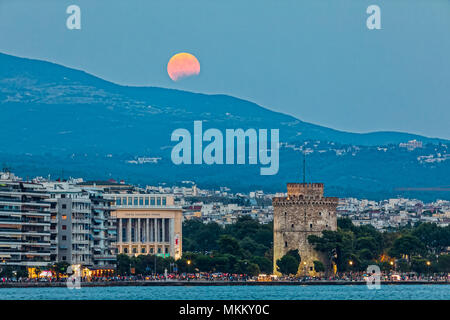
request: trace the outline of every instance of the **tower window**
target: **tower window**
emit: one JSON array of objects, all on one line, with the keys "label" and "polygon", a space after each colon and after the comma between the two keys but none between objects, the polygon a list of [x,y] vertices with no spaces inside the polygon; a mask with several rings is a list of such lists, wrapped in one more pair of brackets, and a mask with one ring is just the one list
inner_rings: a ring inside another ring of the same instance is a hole
[{"label": "tower window", "polygon": [[294,224],[291,224],[291,227],[294,228]]},{"label": "tower window", "polygon": [[288,244],[285,240],[285,247],[288,247]]},{"label": "tower window", "polygon": [[312,229],[312,224],[310,224],[310,229]]}]

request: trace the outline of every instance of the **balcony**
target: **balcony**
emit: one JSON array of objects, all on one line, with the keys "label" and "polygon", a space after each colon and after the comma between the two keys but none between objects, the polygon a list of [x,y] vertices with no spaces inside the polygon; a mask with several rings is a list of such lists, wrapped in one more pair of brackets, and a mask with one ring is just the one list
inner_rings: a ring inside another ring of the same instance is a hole
[{"label": "balcony", "polygon": [[88,240],[80,240],[72,239],[72,243],[74,244],[85,245],[89,245],[90,243],[90,241]]},{"label": "balcony", "polygon": [[74,229],[72,229],[72,233],[79,234],[89,234],[90,232],[90,230]]},{"label": "balcony", "polygon": [[115,261],[117,259],[116,256],[117,255],[112,255],[98,254],[94,254],[93,257],[94,260],[98,260],[111,261]]}]

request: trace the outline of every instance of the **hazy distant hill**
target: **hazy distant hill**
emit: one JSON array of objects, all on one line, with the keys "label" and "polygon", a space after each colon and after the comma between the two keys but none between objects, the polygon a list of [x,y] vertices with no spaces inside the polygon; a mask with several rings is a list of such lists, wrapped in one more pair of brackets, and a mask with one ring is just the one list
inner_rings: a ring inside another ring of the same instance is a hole
[{"label": "hazy distant hill", "polygon": [[[397,132],[378,132],[363,134],[343,132],[304,122],[293,117],[266,109],[251,102],[224,95],[209,95],[152,87],[130,87],[113,84],[83,72],[46,62],[20,58],[0,53],[0,163],[4,162],[20,174],[59,174],[64,168],[65,174],[102,178],[108,177],[128,179],[137,183],[174,182],[185,180],[194,180],[206,186],[224,185],[238,189],[262,188],[268,190],[283,190],[286,181],[299,179],[301,160],[300,153],[290,149],[282,149],[280,156],[280,173],[275,177],[259,177],[259,166],[173,166],[170,160],[171,132],[177,128],[186,128],[192,132],[193,120],[204,120],[204,130],[210,127],[223,130],[227,128],[280,128],[280,141],[300,145],[306,141],[321,141],[327,151],[322,153],[318,150],[308,157],[310,179],[323,180],[336,195],[373,196],[392,195],[399,192],[394,189],[405,187],[431,187],[449,185],[449,161],[423,164],[416,159],[424,152],[438,152],[432,148],[408,152],[391,146],[388,152],[382,152],[373,147],[405,142],[414,139],[436,145],[450,141]],[[158,164],[137,164],[126,162],[140,157],[162,157]],[[360,150],[353,155],[349,153],[337,155],[335,148],[347,148],[360,145]]]}]

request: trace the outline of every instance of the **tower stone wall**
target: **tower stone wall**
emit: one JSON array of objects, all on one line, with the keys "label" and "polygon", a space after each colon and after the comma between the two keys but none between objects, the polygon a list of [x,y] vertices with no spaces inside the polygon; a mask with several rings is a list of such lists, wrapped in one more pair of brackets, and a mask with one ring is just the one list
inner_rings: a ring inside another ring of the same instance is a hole
[{"label": "tower stone wall", "polygon": [[324,185],[321,183],[288,183],[287,188],[288,192],[286,197],[276,197],[272,199],[274,210],[274,237],[273,264],[274,274],[281,275],[277,270],[276,261],[284,256],[289,250],[298,249],[301,259],[297,275],[308,275],[312,276],[316,275],[313,261],[318,260],[323,262],[326,268],[329,266],[329,262],[328,257],[321,253],[314,250],[313,246],[308,243],[308,235],[314,235],[321,236],[323,230],[337,230],[336,208],[338,203],[338,198],[332,197],[324,197]]}]

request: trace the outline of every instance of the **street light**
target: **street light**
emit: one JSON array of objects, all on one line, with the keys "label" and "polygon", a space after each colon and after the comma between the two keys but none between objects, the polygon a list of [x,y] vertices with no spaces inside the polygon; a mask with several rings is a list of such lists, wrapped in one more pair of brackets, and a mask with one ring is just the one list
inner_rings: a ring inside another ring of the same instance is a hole
[{"label": "street light", "polygon": [[187,266],[188,264],[187,271],[189,274],[190,270],[191,260],[187,260]]},{"label": "street light", "polygon": [[353,261],[350,260],[349,263],[350,267],[351,266],[353,265]]}]

